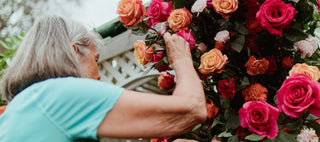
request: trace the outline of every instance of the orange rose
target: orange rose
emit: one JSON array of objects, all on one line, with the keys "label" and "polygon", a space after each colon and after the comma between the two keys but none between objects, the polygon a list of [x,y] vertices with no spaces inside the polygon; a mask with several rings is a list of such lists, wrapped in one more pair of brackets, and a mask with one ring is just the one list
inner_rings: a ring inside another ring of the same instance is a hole
[{"label": "orange rose", "polygon": [[136,25],[143,20],[143,16],[146,16],[146,9],[142,3],[142,1],[140,0],[121,0],[118,5],[117,13],[118,13],[120,17],[119,18],[120,22],[124,23],[126,27],[132,27]]},{"label": "orange rose", "polygon": [[151,45],[151,47],[146,46],[144,41],[139,40],[138,39],[134,45],[134,54],[135,58],[138,63],[143,65],[144,66],[153,60],[153,55],[154,49]]},{"label": "orange rose", "polygon": [[206,104],[207,112],[207,116],[208,118],[212,118],[215,117],[219,110],[219,108],[216,108],[214,102],[213,104],[212,100],[209,101],[211,102]]},{"label": "orange rose", "polygon": [[289,72],[289,76],[290,76],[295,73],[302,73],[308,75],[311,79],[315,81],[319,81],[320,75],[319,68],[315,66],[310,66],[305,63],[299,64],[301,63],[296,63],[298,64],[295,64]]},{"label": "orange rose", "polygon": [[267,59],[263,58],[259,60],[255,60],[257,59],[253,56],[251,56],[245,65],[246,68],[247,66],[247,73],[250,75],[255,75],[264,74],[268,71],[270,63],[269,62]]},{"label": "orange rose", "polygon": [[239,4],[238,0],[212,0],[212,3],[214,8],[217,13],[219,13],[222,17],[226,19],[230,17],[231,15],[231,13],[235,12],[238,8],[238,2]]},{"label": "orange rose", "polygon": [[174,76],[167,72],[166,74],[161,74],[158,78],[158,84],[159,88],[165,90],[165,91],[170,89],[174,87]]},{"label": "orange rose", "polygon": [[248,86],[244,89],[242,90],[242,94],[244,99],[246,102],[251,101],[257,101],[261,100],[265,101],[267,100],[268,90],[260,84],[259,83],[256,83],[252,84]]},{"label": "orange rose", "polygon": [[221,73],[228,59],[229,58],[225,55],[222,55],[222,54],[220,50],[214,48],[208,52],[204,53],[201,57],[201,63],[198,69],[203,74],[207,75],[215,72],[216,73]]},{"label": "orange rose", "polygon": [[2,106],[0,106],[0,116],[6,109],[6,105]]},{"label": "orange rose", "polygon": [[180,8],[182,9],[176,9],[171,12],[169,17],[167,21],[168,21],[169,26],[174,32],[175,30],[175,32],[180,30],[181,29],[187,29],[188,27],[191,23],[192,18],[192,14],[185,8]]}]

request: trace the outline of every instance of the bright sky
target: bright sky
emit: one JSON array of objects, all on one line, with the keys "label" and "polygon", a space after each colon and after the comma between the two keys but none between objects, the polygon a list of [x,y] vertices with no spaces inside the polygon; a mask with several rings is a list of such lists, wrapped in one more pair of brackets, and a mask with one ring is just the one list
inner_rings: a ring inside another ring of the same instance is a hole
[{"label": "bright sky", "polygon": [[[92,29],[92,28],[97,27],[98,27],[111,20],[112,20],[118,16],[116,12],[117,8],[117,6],[120,0],[81,0],[81,5],[77,5],[71,2],[65,1],[61,2],[57,2],[53,3],[58,6],[61,10],[59,11],[54,9],[50,11],[52,12],[52,13],[64,16],[68,16],[68,17],[81,23],[85,26]],[[151,0],[142,0],[144,4]]]}]

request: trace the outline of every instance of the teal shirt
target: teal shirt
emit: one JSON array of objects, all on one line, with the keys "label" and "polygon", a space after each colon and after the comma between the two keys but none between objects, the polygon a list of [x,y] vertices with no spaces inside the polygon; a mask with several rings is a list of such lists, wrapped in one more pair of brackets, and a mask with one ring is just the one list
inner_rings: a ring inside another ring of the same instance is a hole
[{"label": "teal shirt", "polygon": [[84,138],[97,139],[97,128],[107,114],[114,105],[122,93],[124,89],[119,87],[108,84],[103,82],[90,79],[80,78],[69,77],[65,78],[49,79],[48,80],[33,84],[21,92],[9,103],[5,112],[0,117],[0,142],[69,142]]}]

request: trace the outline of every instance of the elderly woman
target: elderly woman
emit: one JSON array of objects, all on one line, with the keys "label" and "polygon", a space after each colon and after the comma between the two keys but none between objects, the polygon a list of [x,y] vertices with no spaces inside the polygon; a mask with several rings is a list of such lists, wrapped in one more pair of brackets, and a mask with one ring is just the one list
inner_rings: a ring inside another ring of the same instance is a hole
[{"label": "elderly woman", "polygon": [[74,22],[55,16],[44,16],[37,21],[26,35],[2,79],[2,93],[9,103],[6,110],[0,117],[0,142],[36,142],[45,141],[66,142],[84,138],[96,139],[100,137],[123,138],[146,138],[175,136],[190,131],[193,127],[206,120],[206,111],[204,94],[202,86],[193,66],[188,43],[181,38],[167,33],[164,36],[169,59],[177,77],[177,85],[171,96],[131,91],[99,81],[98,67],[97,63],[99,56],[96,49],[100,44],[100,39],[94,34],[88,31],[82,26]]}]

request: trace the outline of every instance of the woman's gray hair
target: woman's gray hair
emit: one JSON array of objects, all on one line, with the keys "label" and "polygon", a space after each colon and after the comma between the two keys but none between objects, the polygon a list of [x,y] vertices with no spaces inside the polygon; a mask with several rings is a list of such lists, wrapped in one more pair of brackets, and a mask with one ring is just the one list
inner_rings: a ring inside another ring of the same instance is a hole
[{"label": "woman's gray hair", "polygon": [[97,47],[101,45],[99,36],[89,31],[79,24],[75,22],[55,16],[45,16],[38,19],[26,35],[14,56],[11,63],[6,70],[1,80],[1,91],[4,97],[7,101],[11,101],[14,97],[17,94],[27,87],[34,83],[42,81],[51,78],[65,77],[69,76],[78,77],[85,77],[85,74],[79,61],[79,57],[71,44],[77,45],[79,53],[85,57],[89,53],[89,49],[94,43]]}]

